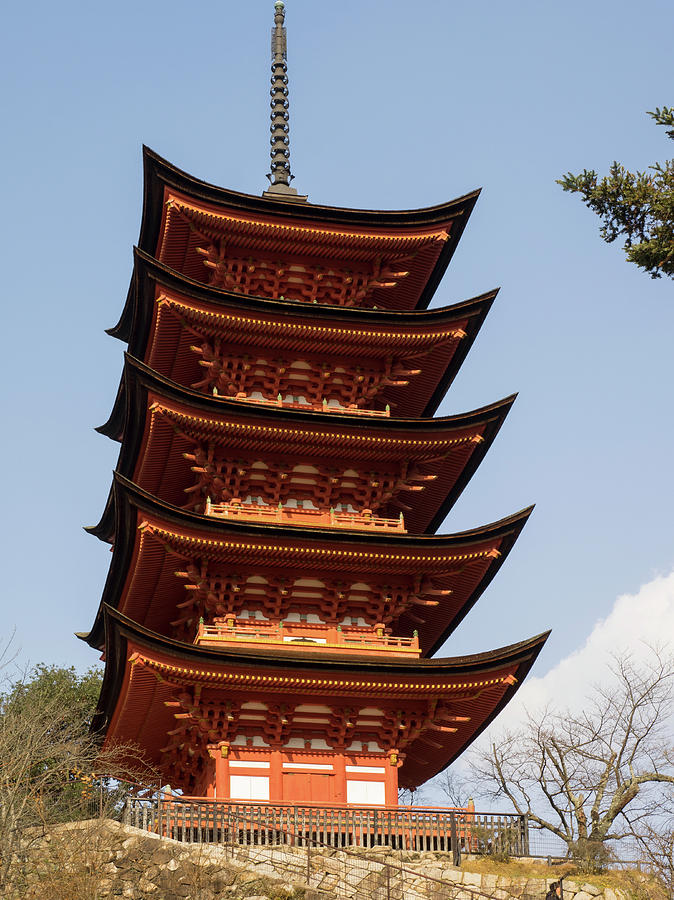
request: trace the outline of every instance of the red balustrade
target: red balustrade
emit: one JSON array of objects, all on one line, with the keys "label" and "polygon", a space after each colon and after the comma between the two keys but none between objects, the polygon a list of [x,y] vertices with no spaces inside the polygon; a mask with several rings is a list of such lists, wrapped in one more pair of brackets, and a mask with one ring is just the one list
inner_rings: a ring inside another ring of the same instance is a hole
[{"label": "red balustrade", "polygon": [[404,652],[420,656],[418,634],[411,637],[395,637],[384,633],[383,627],[377,626],[371,630],[348,628],[344,630],[339,626],[318,625],[314,623],[242,624],[233,617],[211,624],[200,623],[194,643],[198,645],[230,643],[277,644],[304,644],[303,649],[311,649],[365,652]]},{"label": "red balustrade", "polygon": [[262,405],[296,409],[307,411],[352,415],[382,417],[390,417],[390,408],[388,403],[384,410],[367,409],[359,407],[355,404],[344,406],[331,405],[325,400],[321,403],[286,401],[280,396],[275,400],[266,398],[255,398],[240,392],[233,397],[237,401]]},{"label": "red balustrade", "polygon": [[227,503],[213,503],[207,498],[205,512],[206,516],[235,520],[243,520],[268,524],[301,525],[313,527],[407,533],[402,512],[398,518],[386,518],[373,515],[371,511],[365,510],[361,513],[338,512],[332,509],[328,511],[298,507],[279,506],[275,507],[242,503],[239,499],[234,499]]}]

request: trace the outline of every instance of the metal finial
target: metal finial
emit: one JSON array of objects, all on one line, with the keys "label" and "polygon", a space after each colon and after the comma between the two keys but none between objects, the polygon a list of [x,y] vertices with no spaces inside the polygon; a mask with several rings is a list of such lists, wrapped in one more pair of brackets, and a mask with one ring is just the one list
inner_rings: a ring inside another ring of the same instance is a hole
[{"label": "metal finial", "polygon": [[290,167],[287,56],[287,37],[285,25],[285,5],[283,0],[276,0],[275,5],[274,25],[271,35],[271,135],[270,139],[271,149],[271,172],[267,175],[272,185],[263,195],[284,199],[307,200],[289,185],[294,177],[291,173]]}]

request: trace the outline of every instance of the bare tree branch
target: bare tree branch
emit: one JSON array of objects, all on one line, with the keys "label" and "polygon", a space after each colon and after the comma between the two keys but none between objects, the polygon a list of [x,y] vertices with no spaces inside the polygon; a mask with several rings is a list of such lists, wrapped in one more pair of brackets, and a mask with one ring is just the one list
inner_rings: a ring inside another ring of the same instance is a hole
[{"label": "bare tree branch", "polygon": [[[615,657],[611,666],[612,682],[608,687],[596,687],[581,712],[545,710],[537,715],[530,715],[517,731],[508,733],[490,746],[474,752],[471,762],[473,775],[485,796],[506,798],[519,814],[528,814],[530,821],[562,838],[570,848],[580,840],[598,845],[633,832],[638,825],[652,825],[658,804],[674,795],[674,756],[666,726],[674,711],[674,658],[660,649],[651,647],[647,659],[638,663],[631,652]],[[539,812],[545,804],[558,820],[558,824]]]}]

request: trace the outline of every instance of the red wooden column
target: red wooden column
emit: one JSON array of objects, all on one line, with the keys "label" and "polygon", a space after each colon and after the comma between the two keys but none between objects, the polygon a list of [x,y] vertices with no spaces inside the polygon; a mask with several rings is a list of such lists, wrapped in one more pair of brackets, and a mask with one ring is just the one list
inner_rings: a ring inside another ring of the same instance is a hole
[{"label": "red wooden column", "polygon": [[229,750],[229,744],[224,743],[209,749],[210,755],[215,759],[215,799],[229,799],[230,789]]},{"label": "red wooden column", "polygon": [[399,756],[397,751],[393,750],[389,752],[385,775],[385,806],[398,806],[398,768],[400,764]]},{"label": "red wooden column", "polygon": [[347,803],[346,768],[346,759],[344,754],[335,754],[334,761],[335,794],[334,802],[338,804]]},{"label": "red wooden column", "polygon": [[270,791],[269,796],[272,803],[283,801],[283,753],[279,750],[272,750],[270,758]]}]

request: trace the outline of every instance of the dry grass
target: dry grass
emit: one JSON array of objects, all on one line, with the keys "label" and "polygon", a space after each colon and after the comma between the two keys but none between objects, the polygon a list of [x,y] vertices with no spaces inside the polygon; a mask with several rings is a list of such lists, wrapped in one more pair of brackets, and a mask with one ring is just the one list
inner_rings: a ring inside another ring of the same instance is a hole
[{"label": "dry grass", "polygon": [[514,879],[521,878],[539,878],[551,882],[562,877],[581,883],[586,882],[600,888],[620,889],[632,900],[671,900],[671,895],[659,886],[653,878],[636,869],[610,870],[600,874],[592,875],[582,874],[575,865],[568,863],[549,866],[541,861],[531,862],[520,860],[512,860],[508,862],[500,862],[484,857],[464,861],[461,868],[465,871],[482,874],[491,874]]}]

